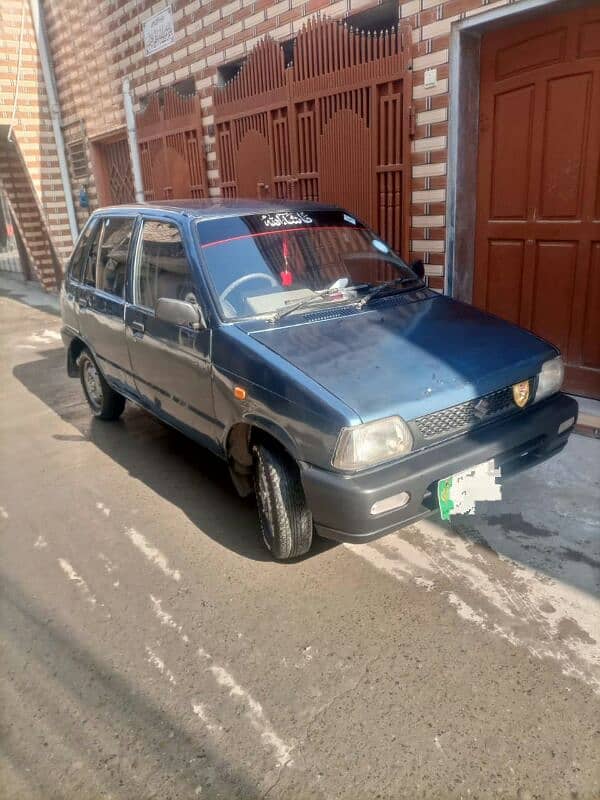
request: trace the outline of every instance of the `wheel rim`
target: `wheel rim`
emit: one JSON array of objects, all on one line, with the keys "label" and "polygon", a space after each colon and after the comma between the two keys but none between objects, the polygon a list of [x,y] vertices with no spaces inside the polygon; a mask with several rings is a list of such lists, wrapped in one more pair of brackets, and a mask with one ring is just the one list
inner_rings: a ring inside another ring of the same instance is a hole
[{"label": "wheel rim", "polygon": [[99,372],[94,364],[90,359],[86,359],[84,366],[84,383],[87,394],[91,404],[96,410],[101,408],[103,399],[103,395]]}]

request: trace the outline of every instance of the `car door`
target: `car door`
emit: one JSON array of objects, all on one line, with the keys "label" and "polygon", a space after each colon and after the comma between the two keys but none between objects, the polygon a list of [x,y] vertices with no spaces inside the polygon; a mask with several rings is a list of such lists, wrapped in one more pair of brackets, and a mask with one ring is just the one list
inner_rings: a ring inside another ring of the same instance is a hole
[{"label": "car door", "polygon": [[162,413],[212,441],[216,438],[211,379],[211,332],[209,328],[198,330],[157,319],[154,308],[159,297],[197,302],[206,320],[206,311],[187,255],[181,228],[172,221],[155,218],[144,218],[138,236],[132,274],[130,301],[126,310],[127,341],[138,393],[150,408]]},{"label": "car door", "polygon": [[64,326],[71,330],[73,334],[79,333],[80,329],[78,303],[82,274],[85,270],[86,261],[91,244],[97,233],[98,220],[92,217],[86,225],[78,240],[67,267],[60,297],[61,311]]},{"label": "car door", "polygon": [[115,215],[102,218],[89,250],[78,298],[80,331],[85,341],[89,343],[98,361],[99,367],[116,388],[135,393],[135,389],[125,332],[125,298],[129,253],[136,220],[136,216],[119,216]]}]

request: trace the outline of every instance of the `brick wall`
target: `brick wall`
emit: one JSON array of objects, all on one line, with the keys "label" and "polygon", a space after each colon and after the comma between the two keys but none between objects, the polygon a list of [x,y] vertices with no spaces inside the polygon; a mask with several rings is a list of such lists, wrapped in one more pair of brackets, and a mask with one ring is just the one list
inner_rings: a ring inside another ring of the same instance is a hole
[{"label": "brick wall", "polygon": [[54,288],[56,265],[70,253],[72,242],[66,215],[55,142],[52,129],[29,5],[18,0],[3,0],[0,9],[0,143],[0,180],[13,209],[37,278],[45,287]]},{"label": "brick wall", "polygon": [[0,173],[2,186],[8,198],[19,233],[27,255],[28,265],[21,267],[26,274],[30,265],[35,278],[47,289],[55,289],[60,275],[60,257],[54,248],[48,223],[35,196],[23,157],[16,142],[0,138]]},{"label": "brick wall", "polygon": [[[400,4],[400,17],[409,21],[413,29],[413,97],[416,114],[416,134],[413,144],[413,153],[411,211],[412,215],[411,242],[413,257],[423,258],[432,288],[443,289],[445,261],[445,232],[448,119],[448,89],[450,34],[452,23],[491,9],[509,4],[509,0],[488,3],[477,0],[410,0]],[[437,85],[432,88],[424,88],[425,69],[437,69]]]},{"label": "brick wall", "polygon": [[[145,57],[142,34],[143,22],[168,4],[163,0],[44,0],[46,23],[53,56],[66,143],[83,136],[96,140],[125,127],[121,89],[122,79],[129,76],[137,103],[155,89],[192,77],[200,96],[210,195],[219,195],[219,173],[214,139],[212,94],[218,67],[249,52],[266,33],[281,42],[293,37],[308,18],[319,12],[338,19],[377,4],[370,0],[281,0],[275,3],[270,0],[172,0],[176,41],[170,48]],[[399,16],[409,21],[413,29],[414,99],[416,110],[416,136],[413,143],[411,248],[415,257],[423,257],[433,287],[443,287],[446,183],[449,31],[453,21],[493,7],[478,0],[411,0],[399,4]],[[53,237],[63,246],[65,221],[54,201],[50,206],[44,205]],[[434,89],[424,89],[424,69],[436,66],[439,79]],[[96,189],[90,159],[88,185],[92,207],[96,202]],[[41,173],[33,153],[25,159],[41,183]],[[4,0],[13,10],[12,27],[17,0]],[[75,192],[80,182],[74,181]]]}]

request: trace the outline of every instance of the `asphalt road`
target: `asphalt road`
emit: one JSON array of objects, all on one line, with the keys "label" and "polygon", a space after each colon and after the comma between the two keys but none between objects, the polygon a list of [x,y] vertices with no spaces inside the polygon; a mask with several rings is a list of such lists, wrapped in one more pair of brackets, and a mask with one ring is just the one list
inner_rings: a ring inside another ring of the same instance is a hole
[{"label": "asphalt road", "polygon": [[481,516],[462,519],[453,529],[432,519],[362,548],[319,544],[311,556],[287,566],[272,562],[259,541],[255,508],[236,496],[220,463],[139,409],[129,406],[119,424],[91,421],[78,382],[66,377],[58,316],[5,293],[0,304],[0,796],[17,800],[219,798],[596,798],[600,796],[600,442],[576,436],[562,455],[507,485],[503,502],[486,505]]}]

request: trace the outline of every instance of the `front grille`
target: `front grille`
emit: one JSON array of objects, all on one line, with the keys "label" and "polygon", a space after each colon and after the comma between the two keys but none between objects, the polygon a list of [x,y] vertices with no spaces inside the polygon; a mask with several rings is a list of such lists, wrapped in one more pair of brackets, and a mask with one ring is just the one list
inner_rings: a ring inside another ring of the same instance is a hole
[{"label": "front grille", "polygon": [[512,387],[509,386],[486,395],[440,411],[414,419],[414,424],[423,439],[428,441],[443,436],[452,435],[466,431],[503,414],[518,410],[513,400]]}]

